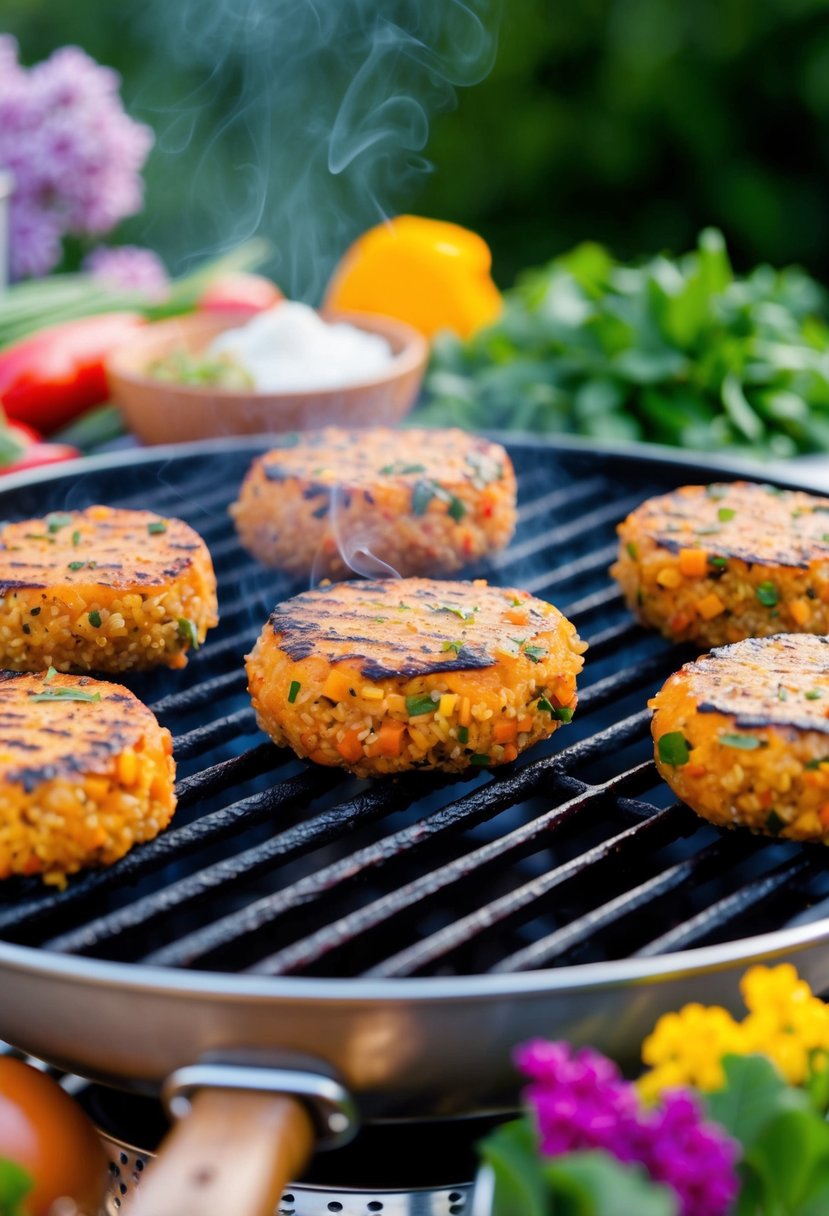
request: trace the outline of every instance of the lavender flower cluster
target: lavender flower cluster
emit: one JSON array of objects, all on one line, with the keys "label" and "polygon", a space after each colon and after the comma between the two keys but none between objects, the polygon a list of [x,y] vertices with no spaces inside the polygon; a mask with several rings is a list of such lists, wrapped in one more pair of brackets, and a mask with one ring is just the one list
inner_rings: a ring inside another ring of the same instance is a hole
[{"label": "lavender flower cluster", "polygon": [[705,1122],[697,1100],[689,1091],[681,1090],[665,1093],[661,1105],[649,1111],[641,1109],[635,1087],[623,1079],[613,1061],[590,1049],[574,1050],[568,1043],[534,1040],[517,1051],[516,1062],[531,1081],[524,1094],[534,1110],[540,1137],[541,1152],[554,1157],[576,1150],[602,1149],[624,1163],[641,1162],[653,1180],[671,1187],[679,1198],[681,1216],[726,1216],[739,1190],[735,1167],[740,1147],[715,1125]]},{"label": "lavender flower cluster", "polygon": [[115,72],[98,64],[77,47],[64,47],[28,70],[19,64],[17,44],[11,37],[0,35],[0,166],[13,172],[14,184],[10,217],[10,265],[13,278],[47,274],[62,257],[62,238],[68,234],[87,236],[108,233],[119,220],[140,210],[143,198],[141,171],[153,141],[151,129],[130,119],[123,109],[118,93],[120,78]]}]

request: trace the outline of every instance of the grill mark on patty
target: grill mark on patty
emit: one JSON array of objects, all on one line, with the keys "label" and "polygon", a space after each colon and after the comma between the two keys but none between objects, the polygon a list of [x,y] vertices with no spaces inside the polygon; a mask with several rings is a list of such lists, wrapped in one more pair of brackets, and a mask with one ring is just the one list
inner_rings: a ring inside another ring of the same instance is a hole
[{"label": "grill mark on patty", "polygon": [[[698,698],[697,711],[703,714],[720,714],[731,719],[737,728],[771,728],[798,732],[811,731],[829,736],[829,638],[821,635],[787,634],[764,639],[750,638],[726,647],[719,647],[683,668],[680,674],[688,677],[690,693]],[[780,698],[780,688],[785,689],[785,699]]]},{"label": "grill mark on patty", "polygon": [[[507,589],[463,583],[410,579],[402,583],[395,581],[332,584],[300,595],[275,607],[269,622],[280,648],[295,662],[320,653],[327,661],[356,663],[364,678],[374,680],[488,668],[496,665],[498,649],[516,649],[539,638],[546,647],[544,633],[555,630],[558,614],[545,616],[541,607]],[[509,624],[502,616],[516,598],[530,618],[524,625]]]}]

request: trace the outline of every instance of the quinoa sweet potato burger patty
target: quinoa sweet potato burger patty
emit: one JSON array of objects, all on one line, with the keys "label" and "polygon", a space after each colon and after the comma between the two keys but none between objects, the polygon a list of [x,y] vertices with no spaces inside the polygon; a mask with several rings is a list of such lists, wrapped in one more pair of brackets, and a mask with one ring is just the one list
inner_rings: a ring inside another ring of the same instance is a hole
[{"label": "quinoa sweet potato burger patty", "polygon": [[688,486],[644,502],[619,525],[620,552],[611,572],[620,584],[630,610],[645,624],[653,626],[674,641],[689,641],[704,647],[785,632],[829,633],[829,499],[759,484],[737,482],[704,486]]},{"label": "quinoa sweet potato burger patty", "polygon": [[44,518],[0,525],[0,668],[21,671],[43,671],[51,665],[60,670],[118,672],[164,665],[175,669],[187,664],[186,651],[199,645],[218,620],[215,576],[210,555],[202,538],[184,522],[149,512],[93,506],[81,511],[54,512]]},{"label": "quinoa sweet potato burger patty", "polygon": [[249,687],[259,726],[277,742],[320,764],[342,766],[361,776],[427,768],[457,771],[506,763],[571,719],[576,705],[576,678],[582,667],[584,646],[572,625],[556,608],[524,591],[492,587],[483,582],[449,582],[415,578],[334,584],[310,591],[277,605],[247,660]]},{"label": "quinoa sweet potato burger patty", "polygon": [[82,676],[61,675],[52,670],[44,674],[0,672],[0,876],[42,874],[46,882],[64,886],[65,877],[85,866],[108,864],[123,856],[137,842],[152,839],[169,822],[176,807],[171,735],[132,693],[119,685]]},{"label": "quinoa sweet potato burger patty", "polygon": [[680,668],[649,703],[653,710],[652,729],[657,769],[677,795],[701,816],[722,827],[745,826],[756,832],[798,840],[829,842],[829,637],[800,634],[785,634],[762,639],[752,638],[717,649]]},{"label": "quinoa sweet potato burger patty", "polygon": [[384,574],[383,564],[400,575],[448,574],[508,544],[516,524],[516,482],[511,460],[502,446],[457,429],[441,430],[372,428],[352,431],[333,428],[279,437],[279,445],[254,461],[243,482],[238,499],[230,508],[242,545],[263,564],[300,576],[350,578],[353,570],[342,554],[348,552],[358,573]]}]

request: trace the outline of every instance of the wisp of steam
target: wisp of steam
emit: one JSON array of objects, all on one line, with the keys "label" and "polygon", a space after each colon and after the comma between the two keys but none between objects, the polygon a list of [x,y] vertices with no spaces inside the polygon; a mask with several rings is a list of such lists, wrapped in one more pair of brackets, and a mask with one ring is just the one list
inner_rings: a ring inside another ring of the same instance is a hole
[{"label": "wisp of steam", "polygon": [[[179,255],[198,261],[259,233],[270,239],[276,255],[270,268],[286,294],[317,304],[334,263],[354,236],[408,205],[415,178],[430,167],[422,155],[428,139],[430,116],[455,104],[456,87],[473,85],[487,74],[495,57],[500,0],[173,0],[150,0],[139,19],[144,41],[158,51],[133,108],[150,118],[159,134],[154,154],[175,175],[183,149],[192,144],[201,151],[188,186],[189,207],[181,219]],[[158,95],[169,98],[171,78],[194,82],[185,95],[159,108]]]}]

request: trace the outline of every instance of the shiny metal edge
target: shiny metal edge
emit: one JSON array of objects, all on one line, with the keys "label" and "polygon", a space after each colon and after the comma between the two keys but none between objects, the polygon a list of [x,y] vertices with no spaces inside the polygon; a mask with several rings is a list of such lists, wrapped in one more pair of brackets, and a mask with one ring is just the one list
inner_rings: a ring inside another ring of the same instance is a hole
[{"label": "shiny metal edge", "polygon": [[829,917],[813,923],[711,946],[643,959],[616,960],[517,973],[443,978],[425,977],[380,980],[247,976],[215,972],[179,970],[74,957],[0,941],[0,964],[5,970],[51,978],[65,978],[92,988],[102,987],[179,996],[209,996],[217,1000],[294,1001],[306,1005],[315,1001],[374,1006],[377,1002],[414,1004],[473,1000],[502,996],[538,996],[555,992],[602,990],[691,977],[753,963],[787,957],[814,946],[829,943]]}]

